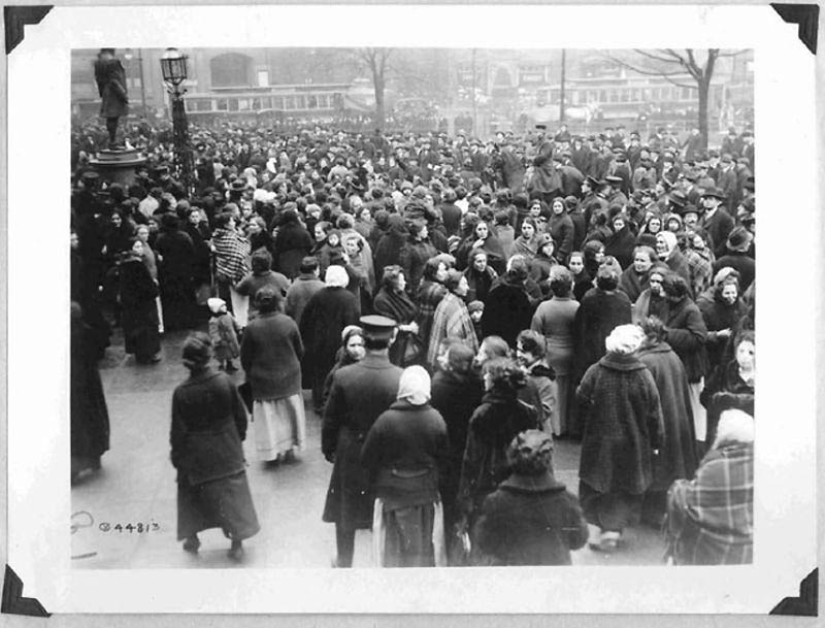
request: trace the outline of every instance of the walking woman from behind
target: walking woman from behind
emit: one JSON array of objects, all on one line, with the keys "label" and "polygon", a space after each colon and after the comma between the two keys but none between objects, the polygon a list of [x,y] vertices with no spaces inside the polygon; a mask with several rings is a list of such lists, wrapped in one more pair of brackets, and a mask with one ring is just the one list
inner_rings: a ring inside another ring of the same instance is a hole
[{"label": "walking woman from behind", "polygon": [[295,322],[282,311],[283,296],[276,286],[266,285],[256,292],[256,301],[259,317],[251,321],[244,334],[240,351],[241,363],[252,389],[256,447],[260,459],[269,462],[292,457],[296,449],[300,451],[305,440],[305,414],[302,393],[300,360],[304,352],[301,336]]},{"label": "walking woman from behind", "polygon": [[189,378],[175,389],[172,400],[171,447],[171,461],[177,472],[177,508],[178,514],[177,537],[184,542],[183,547],[186,552],[197,553],[200,543],[197,534],[203,530],[219,527],[231,541],[230,558],[240,560],[243,554],[242,541],[256,534],[260,529],[245,471],[245,463],[242,445],[247,430],[247,416],[241,397],[231,379],[225,373],[213,371],[209,366],[211,358],[211,343],[208,334],[197,332],[190,335],[183,346],[183,362],[190,374]]}]

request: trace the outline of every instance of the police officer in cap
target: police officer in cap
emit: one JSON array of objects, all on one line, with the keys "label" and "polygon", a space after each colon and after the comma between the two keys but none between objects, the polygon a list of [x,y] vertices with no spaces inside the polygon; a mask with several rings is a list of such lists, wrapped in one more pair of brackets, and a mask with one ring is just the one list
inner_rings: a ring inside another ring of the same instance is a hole
[{"label": "police officer in cap", "polygon": [[361,463],[361,452],[365,436],[377,418],[396,401],[402,369],[390,363],[388,352],[397,332],[397,322],[384,316],[372,315],[360,317],[360,325],[363,329],[366,355],[362,361],[339,369],[333,376],[329,399],[324,414],[322,432],[322,450],[326,459],[334,464],[322,520],[336,524],[337,556],[332,566],[346,568],[352,566],[356,529],[370,529],[373,522],[373,496],[368,475]]}]

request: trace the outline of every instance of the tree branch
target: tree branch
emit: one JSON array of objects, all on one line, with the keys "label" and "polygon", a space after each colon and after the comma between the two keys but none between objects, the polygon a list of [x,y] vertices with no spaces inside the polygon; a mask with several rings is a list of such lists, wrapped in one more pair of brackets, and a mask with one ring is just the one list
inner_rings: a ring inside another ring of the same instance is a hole
[{"label": "tree branch", "polygon": [[724,53],[721,52],[717,53],[717,57],[735,57],[750,52],[750,50],[748,49],[738,51],[734,52]]},{"label": "tree branch", "polygon": [[680,61],[671,58],[661,57],[643,50],[638,49],[634,49],[634,52],[644,57],[660,62],[669,64],[678,63]]},{"label": "tree branch", "polygon": [[620,66],[643,75],[654,76],[661,76],[665,77],[674,76],[683,76],[685,72],[668,72],[660,70],[649,70],[643,69],[609,55],[605,55],[610,61]]}]

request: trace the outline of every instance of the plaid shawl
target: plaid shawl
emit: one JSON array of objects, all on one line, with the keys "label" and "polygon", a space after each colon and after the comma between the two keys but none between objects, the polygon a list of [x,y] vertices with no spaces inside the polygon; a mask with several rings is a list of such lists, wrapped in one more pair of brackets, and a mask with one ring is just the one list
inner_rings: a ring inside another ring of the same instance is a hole
[{"label": "plaid shawl", "polygon": [[710,452],[702,462],[694,480],[677,480],[671,487],[668,494],[668,509],[666,531],[668,553],[676,564],[707,565],[752,563],[753,558],[753,473],[754,453],[752,444],[731,443]]},{"label": "plaid shawl", "polygon": [[714,260],[710,251],[698,251],[690,248],[685,251],[685,256],[687,260],[690,278],[691,282],[690,286],[696,298],[709,287],[712,281],[713,273],[712,269]]},{"label": "plaid shawl", "polygon": [[474,327],[466,305],[461,298],[452,293],[447,293],[436,308],[432,325],[428,355],[428,364],[435,366],[439,345],[444,338],[456,338],[465,342],[476,353],[478,349],[478,342]]},{"label": "plaid shawl", "polygon": [[212,242],[215,249],[216,275],[230,280],[234,283],[240,281],[249,270],[247,259],[249,252],[249,244],[247,240],[235,232],[223,229],[216,229],[213,234]]}]

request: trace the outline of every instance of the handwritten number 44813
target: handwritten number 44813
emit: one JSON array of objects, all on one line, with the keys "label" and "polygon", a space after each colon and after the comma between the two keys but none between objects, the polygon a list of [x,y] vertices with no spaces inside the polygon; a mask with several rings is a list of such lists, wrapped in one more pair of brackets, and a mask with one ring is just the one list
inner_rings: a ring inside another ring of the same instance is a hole
[{"label": "handwritten number 44813", "polygon": [[133,524],[131,523],[125,524],[118,523],[113,525],[107,522],[102,522],[99,527],[101,531],[106,532],[112,531],[120,533],[146,533],[160,530],[159,524],[155,522],[147,523],[141,523]]}]

